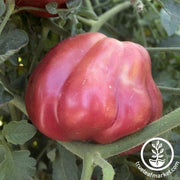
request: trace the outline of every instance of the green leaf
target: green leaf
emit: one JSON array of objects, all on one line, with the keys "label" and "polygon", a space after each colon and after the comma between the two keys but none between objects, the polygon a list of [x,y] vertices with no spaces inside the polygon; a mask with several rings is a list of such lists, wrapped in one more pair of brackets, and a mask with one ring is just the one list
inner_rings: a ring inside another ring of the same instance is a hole
[{"label": "green leaf", "polygon": [[157,78],[155,78],[157,84],[162,86],[175,87],[177,85],[177,81],[173,79],[172,78],[170,73],[168,72],[167,74],[167,71],[163,71],[161,72],[160,72]]},{"label": "green leaf", "polygon": [[55,148],[51,150],[47,153],[48,160],[49,159],[52,163],[55,159],[56,155],[56,149]]},{"label": "green leaf", "polygon": [[161,47],[180,47],[180,36],[171,36],[173,37],[169,37],[161,41],[162,42],[158,45]]},{"label": "green leaf", "polygon": [[3,134],[7,140],[9,142],[13,144],[18,145],[18,144],[21,145],[28,141],[29,140],[35,135],[36,131],[35,127],[29,123],[25,120],[20,120],[22,121],[13,121],[4,126],[3,130]]},{"label": "green leaf", "polygon": [[[8,170],[11,170],[11,165],[8,160],[6,155],[5,154],[5,158],[3,162],[1,162],[0,167],[1,171],[0,172],[0,179],[3,180],[10,180],[10,178],[7,178],[8,174]],[[11,174],[10,172],[9,174]]]},{"label": "green leaf", "polygon": [[12,81],[11,86],[12,89],[13,87],[13,91],[15,89],[19,91],[19,92],[23,92],[25,90],[26,84],[26,74],[23,74],[17,78],[16,79]]},{"label": "green leaf", "polygon": [[81,3],[81,0],[68,0],[66,3],[67,8],[69,9],[76,8],[80,7]]},{"label": "green leaf", "polygon": [[180,6],[180,2],[178,2],[175,0],[165,0],[161,1],[164,6],[164,7],[168,13],[172,18],[173,20],[180,21],[180,10],[179,12]]},{"label": "green leaf", "polygon": [[0,80],[0,104],[4,104],[4,103],[8,102],[13,99],[13,95],[10,93],[8,93],[10,92],[6,90],[2,84]]},{"label": "green leaf", "polygon": [[175,33],[176,29],[177,31],[178,26],[177,22],[173,20],[173,19],[163,8],[160,13],[161,18],[161,22],[166,31],[169,36],[170,36]]},{"label": "green leaf", "polygon": [[13,95],[12,90],[9,85],[8,83],[9,83],[5,77],[0,73],[0,104],[3,104],[13,99]]},{"label": "green leaf", "polygon": [[57,12],[58,4],[55,2],[51,2],[47,4],[46,3],[46,7],[45,5],[47,11],[51,14],[57,14]]},{"label": "green leaf", "polygon": [[11,179],[18,180],[32,180],[31,175],[32,177],[35,173],[35,166],[36,162],[34,158],[29,157],[30,153],[28,150],[24,150],[11,152],[9,149],[6,149],[5,157],[3,162],[0,165],[0,170],[1,168],[0,175],[0,179],[3,180],[13,180]]},{"label": "green leaf", "polygon": [[5,149],[3,145],[0,145],[0,164],[4,159],[5,153]]},{"label": "green leaf", "polygon": [[25,31],[17,29],[14,30],[2,33],[2,35],[0,37],[0,64],[4,62],[6,60],[11,56],[16,53],[22,48],[28,44],[29,39]]},{"label": "green leaf", "polygon": [[41,170],[39,171],[43,170],[47,170],[48,169],[46,164],[42,161],[41,160],[38,164],[38,170]]},{"label": "green leaf", "polygon": [[4,0],[0,0],[0,17],[4,14],[6,9],[6,4],[5,6]]},{"label": "green leaf", "polygon": [[27,150],[22,150],[18,151],[14,151],[12,154],[14,162],[14,163],[16,167],[19,171],[19,173],[23,173],[24,175],[29,176],[33,175],[35,172],[35,167],[34,167],[36,164],[36,160],[34,158],[28,157],[30,156],[30,152]]},{"label": "green leaf", "polygon": [[61,180],[59,179],[66,180],[78,180],[78,169],[76,165],[76,161],[75,157],[72,153],[68,151],[63,147],[59,145],[58,146],[58,151],[56,155],[55,161],[53,163],[53,180]]}]

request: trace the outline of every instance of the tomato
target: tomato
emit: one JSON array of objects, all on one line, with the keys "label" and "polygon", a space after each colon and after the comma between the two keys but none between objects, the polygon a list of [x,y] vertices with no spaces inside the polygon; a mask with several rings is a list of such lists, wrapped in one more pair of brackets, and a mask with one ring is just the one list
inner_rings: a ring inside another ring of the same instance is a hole
[{"label": "tomato", "polygon": [[[16,6],[19,7],[27,6],[41,8],[45,10],[46,10],[45,7],[45,5],[51,2],[55,2],[58,3],[60,9],[60,7],[62,7],[67,0],[15,0]],[[33,14],[37,16],[46,17],[52,17],[57,15],[55,15],[49,14],[48,12],[40,11],[29,11]]]},{"label": "tomato", "polygon": [[48,52],[30,76],[26,91],[25,98],[26,107],[30,118],[35,125],[42,133],[51,138],[62,141],[81,140],[91,140],[100,143],[109,143],[140,130],[149,123],[161,117],[162,111],[162,100],[160,92],[152,78],[151,71],[151,62],[150,57],[145,48],[138,44],[126,41],[122,42],[112,38],[107,37],[100,33],[85,33],[68,38],[58,44]]}]

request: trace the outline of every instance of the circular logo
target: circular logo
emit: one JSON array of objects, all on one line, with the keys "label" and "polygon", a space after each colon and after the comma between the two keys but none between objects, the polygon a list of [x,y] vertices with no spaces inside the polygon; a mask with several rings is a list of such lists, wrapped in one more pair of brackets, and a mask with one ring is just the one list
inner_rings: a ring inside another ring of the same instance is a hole
[{"label": "circular logo", "polygon": [[[162,138],[158,137],[154,138],[152,138],[147,141],[146,142],[143,146],[141,150],[141,159],[143,163],[148,169],[156,171],[161,171],[169,167],[172,162],[174,158],[174,151],[172,145],[166,140]],[[145,152],[148,152],[151,151],[150,156],[150,158],[148,155],[148,158],[144,158]],[[168,154],[170,154],[169,159],[167,158],[165,152],[169,151]]]}]

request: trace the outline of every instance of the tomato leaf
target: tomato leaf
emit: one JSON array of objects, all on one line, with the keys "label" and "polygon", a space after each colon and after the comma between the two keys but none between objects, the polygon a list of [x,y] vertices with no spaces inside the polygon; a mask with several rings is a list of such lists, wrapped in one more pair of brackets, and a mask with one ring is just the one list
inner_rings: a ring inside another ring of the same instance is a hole
[{"label": "tomato leaf", "polygon": [[166,31],[169,36],[172,36],[170,35],[174,34],[178,27],[178,23],[177,22],[173,20],[172,16],[169,15],[166,11],[162,9],[160,13],[161,18],[161,22]]},{"label": "tomato leaf", "polygon": [[166,47],[180,47],[180,36],[176,35],[174,35],[174,36],[166,38],[167,39],[162,40],[160,44],[159,45],[159,46]]},{"label": "tomato leaf", "polygon": [[58,151],[56,155],[55,161],[53,163],[53,180],[61,180],[59,179],[68,180],[78,180],[78,170],[76,164],[76,160],[74,155],[68,151],[63,147],[59,145],[58,147]]},{"label": "tomato leaf", "polygon": [[9,85],[8,83],[9,83],[5,77],[0,73],[0,104],[4,104],[4,103],[8,102],[13,99],[13,95],[12,90]]},{"label": "tomato leaf", "polygon": [[12,154],[14,162],[15,165],[18,170],[22,173],[28,176],[33,175],[35,173],[35,169],[34,167],[36,164],[36,162],[34,158],[28,157],[30,156],[30,152],[27,150],[22,150],[20,151],[14,151]]},{"label": "tomato leaf", "polygon": [[0,163],[4,160],[5,150],[4,146],[2,145],[0,145]]},{"label": "tomato leaf", "polygon": [[49,159],[52,163],[55,159],[56,153],[56,149],[53,149],[51,150],[47,153],[48,160]]},{"label": "tomato leaf", "polygon": [[6,60],[11,56],[16,53],[22,48],[28,44],[29,39],[27,35],[23,30],[16,29],[11,31],[5,32],[4,31],[0,37],[0,64],[4,62]]},{"label": "tomato leaf", "polygon": [[10,150],[7,150],[3,153],[5,154],[4,159],[1,163],[0,166],[1,171],[0,172],[0,179],[3,180],[10,180],[14,179],[23,180],[32,180],[31,175],[32,177],[35,173],[35,166],[36,162],[34,158],[29,157],[30,153],[28,150],[15,151],[11,152]]},{"label": "tomato leaf", "polygon": [[180,21],[180,10],[179,12],[180,6],[180,2],[177,2],[177,0],[164,0],[162,1],[161,1],[164,6],[164,7],[169,15],[173,18],[172,19],[179,21]]},{"label": "tomato leaf", "polygon": [[0,0],[0,17],[4,14],[6,9],[6,4],[5,6],[4,0]]},{"label": "tomato leaf", "polygon": [[69,9],[76,8],[80,7],[81,3],[81,0],[68,0],[66,3],[67,8]]},{"label": "tomato leaf", "polygon": [[46,3],[46,7],[45,5],[47,11],[51,14],[57,14],[57,12],[58,4],[55,2],[51,2],[47,4]]},{"label": "tomato leaf", "polygon": [[35,135],[36,131],[35,127],[26,121],[26,120],[22,120],[17,122],[15,121],[13,121],[4,126],[3,130],[3,134],[7,140],[9,142],[15,145],[21,145],[28,141],[29,140]]},{"label": "tomato leaf", "polygon": [[12,94],[5,90],[5,89],[1,83],[1,80],[0,82],[0,104],[4,104],[4,103],[8,102],[13,99],[13,98]]}]

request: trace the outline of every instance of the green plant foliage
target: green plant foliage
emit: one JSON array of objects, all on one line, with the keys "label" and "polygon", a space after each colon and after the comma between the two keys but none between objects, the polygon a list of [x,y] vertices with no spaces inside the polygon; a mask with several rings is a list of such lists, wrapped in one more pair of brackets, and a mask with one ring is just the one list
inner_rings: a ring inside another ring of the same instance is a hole
[{"label": "green plant foliage", "polygon": [[26,46],[28,42],[28,38],[27,34],[24,31],[17,29],[14,30],[5,32],[1,34],[0,39],[0,64],[4,62],[6,60],[11,56],[19,51],[22,47]]},{"label": "green plant foliage", "polygon": [[162,9],[160,13],[161,15],[161,20],[162,24],[164,27],[169,36],[172,36],[170,35],[174,34],[178,27],[178,23],[174,20],[173,20],[172,16],[169,15],[166,11]]},{"label": "green plant foliage", "polygon": [[13,98],[12,94],[7,91],[6,90],[1,83],[0,81],[0,104],[4,104],[4,103],[8,102],[13,99]]},{"label": "green plant foliage", "polygon": [[76,164],[76,160],[74,155],[68,151],[63,147],[59,145],[57,150],[55,160],[53,162],[53,179],[56,180],[62,179],[65,180],[78,180],[78,169]]},{"label": "green plant foliage", "polygon": [[[15,179],[20,180],[32,180],[32,178],[31,178],[35,173],[35,166],[36,162],[34,158],[29,157],[30,153],[28,150],[23,150],[11,152],[6,150],[5,152],[4,150],[4,158],[2,162],[1,160],[0,167],[1,168],[0,175],[0,179],[3,180],[10,180]],[[2,148],[1,151],[2,153]]]},{"label": "green plant foliage", "polygon": [[6,9],[6,4],[5,6],[4,0],[0,0],[0,17],[4,14]]},{"label": "green plant foliage", "polygon": [[51,14],[57,14],[57,12],[58,4],[55,2],[51,2],[46,5],[46,10]]},{"label": "green plant foliage", "polygon": [[168,14],[169,12],[169,14],[172,18],[173,19],[178,20],[176,21],[180,21],[180,11],[179,13],[180,6],[179,2],[175,0],[165,0],[161,1],[164,6],[164,7],[167,12]]},{"label": "green plant foliage", "polygon": [[13,121],[9,123],[6,125],[4,125],[3,130],[2,132],[4,136],[8,142],[13,144],[16,145],[22,145],[29,140],[35,135],[36,131],[35,127],[27,122],[26,120],[22,120],[17,122],[15,121]]}]

